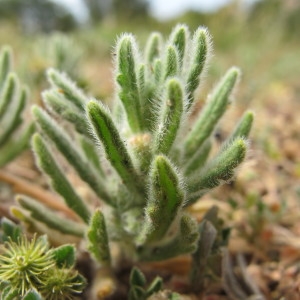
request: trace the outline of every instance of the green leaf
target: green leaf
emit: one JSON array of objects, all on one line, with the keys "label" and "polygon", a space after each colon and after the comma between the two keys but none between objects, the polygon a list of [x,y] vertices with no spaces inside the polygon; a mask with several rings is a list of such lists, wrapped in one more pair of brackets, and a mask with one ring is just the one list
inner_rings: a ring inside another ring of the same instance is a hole
[{"label": "green leaf", "polygon": [[109,243],[104,216],[98,208],[94,214],[91,219],[88,231],[87,232],[88,245],[87,247],[90,252],[101,265],[111,265],[111,259],[110,252]]},{"label": "green leaf", "polygon": [[153,32],[148,39],[146,44],[145,53],[145,62],[151,65],[154,61],[154,60],[160,56],[163,39],[161,34],[157,32]]},{"label": "green leaf", "polygon": [[129,291],[128,300],[146,300],[145,295],[145,290],[142,288],[138,286],[132,286]]},{"label": "green leaf", "polygon": [[34,131],[34,126],[33,124],[29,124],[25,129],[23,129],[21,133],[14,139],[12,138],[8,141],[6,143],[1,149],[0,152],[0,167],[4,166],[6,164],[11,161],[16,157],[24,150],[28,147],[30,139],[31,136]]},{"label": "green leaf", "polygon": [[184,191],[177,173],[175,169],[167,158],[161,154],[155,157],[150,174],[150,184],[149,197],[145,211],[145,221],[139,237],[138,238],[138,244],[142,245],[149,242],[159,241],[166,233],[177,216],[184,199],[185,195]]},{"label": "green leaf", "polygon": [[196,174],[189,184],[189,188],[188,189],[190,193],[187,201],[184,205],[189,205],[196,201],[200,197],[207,191],[216,187],[222,183],[230,180],[234,176],[235,170],[238,166],[242,163],[246,156],[247,146],[247,142],[241,138],[237,138],[231,143],[227,145],[217,154],[215,158],[210,161],[203,169],[200,174]]},{"label": "green leaf", "polygon": [[158,119],[157,129],[155,132],[154,141],[154,145],[155,153],[159,154],[159,153],[167,155],[177,135],[177,133],[181,123],[183,111],[183,100],[184,96],[183,92],[183,88],[181,84],[177,79],[173,78],[168,81],[166,86],[167,91],[164,100],[164,105],[159,121]]},{"label": "green leaf", "polygon": [[84,236],[85,226],[81,223],[70,220],[62,216],[56,212],[48,208],[39,202],[24,195],[18,195],[16,200],[17,200],[20,206],[30,212],[30,216],[34,219],[45,224],[50,228],[57,230],[62,233],[82,237]]},{"label": "green leaf", "polygon": [[77,146],[73,143],[68,135],[44,110],[37,106],[33,106],[32,110],[35,120],[44,136],[49,137],[53,142],[62,155],[67,159],[71,166],[73,166],[82,180],[89,184],[89,185],[102,200],[113,206],[113,202],[109,193],[102,178],[98,175],[95,168],[91,165],[88,162],[84,157],[81,152],[77,151]]},{"label": "green leaf", "polygon": [[229,102],[229,97],[233,89],[238,78],[240,72],[237,68],[233,67],[228,71],[219,84],[216,88],[210,99],[201,112],[197,120],[192,129],[188,135],[185,141],[185,149],[186,157],[193,155],[202,145],[205,141],[212,133],[219,120],[226,110],[228,106]]},{"label": "green leaf", "polygon": [[88,130],[88,124],[83,112],[83,108],[80,109],[70,102],[65,100],[67,99],[61,93],[56,90],[43,91],[42,96],[43,100],[48,110],[56,113],[59,117],[64,119],[68,121],[73,124],[78,132],[87,136],[91,137]]},{"label": "green leaf", "polygon": [[55,248],[51,251],[54,259],[58,268],[70,268],[74,266],[75,262],[75,247],[72,245],[65,244],[61,246],[56,248]]},{"label": "green leaf", "polygon": [[176,76],[178,73],[179,65],[179,61],[178,52],[174,45],[170,45],[167,47],[165,60],[164,65],[164,78],[167,79],[167,78]]},{"label": "green leaf", "polygon": [[179,61],[180,68],[182,68],[184,61],[186,49],[189,37],[189,31],[187,26],[185,25],[179,24],[173,29],[170,39],[172,44],[177,48]]},{"label": "green leaf", "polygon": [[71,184],[65,176],[63,172],[58,165],[52,154],[50,150],[40,135],[37,132],[32,139],[32,145],[37,161],[38,166],[50,177],[52,186],[64,199],[67,205],[76,213],[80,216],[85,223],[89,223],[90,214],[89,210],[80,197],[75,191]]},{"label": "green leaf", "polygon": [[21,117],[21,113],[22,113],[25,106],[25,104],[27,100],[27,90],[23,88],[21,91],[21,95],[11,103],[11,108],[8,114],[8,117],[6,117],[5,124],[3,124],[0,139],[0,147],[4,145],[9,139],[16,130],[21,124],[23,121]]},{"label": "green leaf", "polygon": [[6,46],[7,47],[3,47],[0,54],[0,90],[1,90],[6,79],[8,75],[11,70],[12,66],[12,55],[10,47]]},{"label": "green leaf", "polygon": [[5,81],[3,89],[1,90],[0,97],[0,120],[2,120],[6,113],[9,106],[13,101],[14,97],[17,97],[19,82],[17,77],[15,73],[10,73]]},{"label": "green leaf", "polygon": [[35,290],[31,290],[21,299],[24,300],[41,300],[43,299],[41,295]]},{"label": "green leaf", "polygon": [[162,288],[163,282],[162,278],[161,278],[157,276],[157,277],[154,278],[154,279],[149,286],[146,292],[146,297],[150,297],[153,294],[159,292]]},{"label": "green leaf", "polygon": [[109,111],[105,108],[103,104],[97,102],[92,100],[88,103],[87,108],[87,114],[96,138],[101,142],[105,151],[107,159],[109,160],[121,178],[123,182],[123,184],[138,195],[141,190],[139,177],[137,171],[136,171],[126,146],[121,137],[118,129],[114,123],[111,115]]},{"label": "green leaf", "polygon": [[190,64],[188,68],[187,83],[188,105],[189,109],[192,105],[195,98],[194,94],[197,88],[199,87],[201,78],[201,74],[203,74],[209,58],[210,52],[210,37],[208,32],[205,28],[199,27],[195,33],[192,42],[191,57]]},{"label": "green leaf", "polygon": [[146,279],[144,275],[138,268],[134,267],[133,267],[131,271],[130,276],[129,283],[130,281],[130,286],[134,286],[143,287],[146,285]]},{"label": "green leaf", "polygon": [[9,241],[10,240],[17,243],[19,238],[20,238],[22,232],[20,227],[7,218],[3,217],[1,221],[1,226],[3,233],[1,242]]},{"label": "green leaf", "polygon": [[18,290],[14,289],[10,286],[8,286],[1,292],[0,296],[1,294],[1,300],[11,300],[16,299],[16,296],[18,296],[19,292]]},{"label": "green leaf", "polygon": [[239,137],[242,138],[247,138],[250,132],[252,125],[254,117],[254,113],[251,111],[246,111],[235,128],[233,132],[228,139],[228,141],[232,141],[237,138]]},{"label": "green leaf", "polygon": [[207,160],[212,146],[212,144],[210,140],[206,140],[203,145],[199,148],[193,156],[189,158],[188,159],[184,167],[184,172],[185,176],[188,176],[196,172],[199,172]]},{"label": "green leaf", "polygon": [[132,131],[136,133],[142,131],[143,125],[141,110],[141,106],[138,85],[137,72],[136,68],[138,55],[137,52],[137,46],[135,40],[133,36],[129,34],[124,34],[118,42],[116,52],[117,50],[117,82],[120,86],[119,97],[122,102],[126,112],[127,116],[128,123]]},{"label": "green leaf", "polygon": [[198,224],[193,218],[188,215],[183,215],[180,220],[178,230],[175,237],[168,242],[164,241],[164,244],[151,246],[146,245],[138,248],[137,252],[141,260],[148,261],[159,261],[171,258],[177,256],[185,254],[192,253],[196,250],[197,246],[197,242],[199,237],[198,228]]},{"label": "green leaf", "polygon": [[58,71],[54,69],[49,69],[47,72],[47,76],[53,88],[58,92],[64,96],[66,100],[70,101],[72,103],[80,110],[82,110],[88,100],[78,87],[70,80],[66,74],[61,73]]}]

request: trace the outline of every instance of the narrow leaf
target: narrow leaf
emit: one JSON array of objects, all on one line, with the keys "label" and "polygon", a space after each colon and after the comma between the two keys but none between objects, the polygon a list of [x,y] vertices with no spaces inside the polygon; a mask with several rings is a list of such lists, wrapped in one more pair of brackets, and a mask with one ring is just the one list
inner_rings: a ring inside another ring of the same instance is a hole
[{"label": "narrow leaf", "polygon": [[166,52],[166,56],[164,64],[165,64],[164,68],[165,68],[164,74],[164,78],[173,77],[177,75],[178,74],[179,64],[179,59],[177,50],[174,45],[169,45],[167,48]]},{"label": "narrow leaf", "polygon": [[11,161],[17,156],[24,150],[28,147],[30,139],[31,136],[34,130],[34,128],[33,124],[29,124],[15,139],[11,139],[1,148],[0,153],[0,167],[4,166],[6,164]]},{"label": "narrow leaf", "polygon": [[149,297],[153,294],[156,293],[157,293],[161,290],[163,285],[163,281],[162,278],[157,276],[151,283],[146,292],[146,296]]},{"label": "narrow leaf", "polygon": [[46,106],[49,111],[54,112],[62,118],[68,121],[73,124],[78,132],[85,135],[89,136],[87,120],[85,118],[84,114],[84,110],[77,107],[72,103],[67,101],[63,96],[63,95],[55,90],[49,90],[42,93],[43,100]]},{"label": "narrow leaf", "polygon": [[183,88],[180,83],[177,79],[173,78],[167,82],[167,90],[164,101],[165,101],[164,106],[161,113],[160,119],[158,122],[157,130],[155,131],[154,144],[155,153],[159,153],[167,155],[176,137],[179,127],[181,123],[183,110],[183,99],[184,97],[183,92]]},{"label": "narrow leaf", "polygon": [[212,145],[210,140],[209,139],[205,141],[205,142],[196,152],[192,157],[188,158],[186,159],[188,159],[185,166],[184,167],[184,173],[187,177],[188,176],[200,170],[200,169],[205,163],[206,162],[210,152]]},{"label": "narrow leaf", "polygon": [[25,104],[27,100],[27,91],[26,89],[22,89],[21,94],[12,105],[11,109],[8,116],[5,121],[6,121],[2,129],[1,135],[0,138],[0,147],[7,142],[14,132],[20,126],[22,122],[21,113],[22,113],[25,106]]},{"label": "narrow leaf", "polygon": [[24,195],[18,195],[17,200],[20,206],[30,212],[30,216],[37,221],[46,224],[50,228],[57,230],[62,233],[82,237],[84,236],[85,227],[83,224],[69,220],[65,217],[61,216],[57,213],[38,202]]},{"label": "narrow leaf", "polygon": [[177,48],[179,61],[180,68],[182,68],[184,62],[186,47],[187,47],[187,43],[189,36],[189,31],[187,26],[185,25],[180,24],[176,26],[171,34],[171,38],[170,39],[172,44]]},{"label": "narrow leaf", "polygon": [[207,191],[216,187],[224,182],[229,181],[234,176],[235,170],[242,162],[246,156],[247,146],[247,142],[243,139],[237,137],[231,144],[227,145],[217,154],[215,158],[210,161],[203,169],[199,175],[195,176],[194,181],[193,179],[189,185],[189,189],[190,195],[188,196],[188,200],[186,204],[189,205],[194,202]]},{"label": "narrow leaf", "polygon": [[54,88],[65,97],[66,100],[68,100],[81,110],[83,110],[85,103],[86,105],[87,99],[85,96],[81,91],[75,84],[75,83],[70,80],[66,74],[61,73],[54,69],[49,69],[47,73],[48,79],[53,87]]},{"label": "narrow leaf", "polygon": [[197,247],[197,243],[199,235],[198,230],[198,225],[196,221],[187,215],[183,215],[179,223],[178,235],[172,240],[167,243],[157,246],[151,247],[147,245],[139,248],[138,253],[141,259],[147,261],[158,261],[168,259],[180,255],[189,253],[193,253]]},{"label": "narrow leaf", "polygon": [[242,138],[247,138],[250,132],[252,125],[254,117],[254,113],[252,111],[248,111],[244,113],[244,114],[237,125],[230,137],[229,136],[228,141],[232,141],[237,138],[239,137]]},{"label": "narrow leaf", "polygon": [[102,146],[103,145],[107,158],[118,173],[122,180],[125,185],[129,189],[136,191],[138,194],[140,190],[139,182],[139,178],[125,144],[120,136],[119,132],[112,119],[111,115],[107,109],[102,104],[95,101],[90,101],[87,105],[87,114],[96,138],[101,141]]},{"label": "narrow leaf", "polygon": [[8,76],[0,95],[0,120],[2,120],[6,112],[8,107],[13,100],[16,96],[18,91],[18,84],[19,84],[17,76],[13,73],[10,73]]},{"label": "narrow leaf", "polygon": [[108,238],[104,216],[98,208],[94,214],[91,219],[88,231],[87,232],[88,245],[87,247],[88,249],[99,263],[103,266],[104,265],[111,265],[111,259]]},{"label": "narrow leaf", "polygon": [[143,125],[141,111],[141,105],[139,95],[137,73],[136,74],[137,55],[136,50],[137,46],[135,40],[132,35],[127,34],[122,36],[118,42],[117,49],[117,81],[120,87],[119,96],[122,102],[126,112],[128,121],[130,127],[133,132],[139,132],[143,129]]},{"label": "narrow leaf", "polygon": [[227,72],[215,90],[210,99],[201,112],[201,113],[193,127],[191,131],[188,135],[185,142],[186,156],[188,157],[194,154],[211,134],[222,115],[224,114],[229,103],[229,97],[234,87],[239,75],[239,70],[234,67]]},{"label": "narrow leaf", "polygon": [[0,55],[0,90],[1,90],[6,79],[8,75],[11,70],[12,66],[12,56],[11,49],[8,47],[3,47],[3,48]]},{"label": "narrow leaf", "polygon": [[32,111],[36,122],[44,135],[50,138],[54,143],[57,148],[61,153],[75,169],[82,180],[89,184],[90,187],[94,190],[96,194],[106,202],[111,205],[113,205],[113,202],[107,190],[102,178],[97,174],[93,166],[89,164],[87,160],[83,157],[82,153],[77,150],[77,146],[73,143],[67,134],[44,110],[37,106],[33,106]]},{"label": "narrow leaf", "polygon": [[208,32],[205,28],[199,27],[197,31],[195,32],[192,43],[191,55],[191,59],[187,79],[187,87],[188,99],[189,103],[188,104],[188,108],[190,108],[194,101],[194,93],[200,84],[201,76],[204,72],[205,68],[207,64],[210,53],[210,37]]},{"label": "narrow leaf", "polygon": [[38,166],[50,177],[53,188],[63,197],[67,205],[76,213],[87,223],[89,222],[90,213],[87,207],[83,201],[80,197],[75,191],[63,172],[59,167],[56,161],[52,155],[50,150],[45,143],[40,135],[36,133],[33,137],[32,141],[32,145],[37,161]]},{"label": "narrow leaf", "polygon": [[159,241],[166,233],[175,219],[184,199],[185,194],[180,182],[177,172],[166,157],[161,155],[155,157],[150,175],[150,189],[148,202],[145,211],[145,221],[139,237],[138,238],[138,244],[142,245],[149,242]]},{"label": "narrow leaf", "polygon": [[155,59],[159,57],[160,55],[162,44],[163,39],[161,34],[157,32],[153,32],[148,39],[146,44],[145,53],[145,61],[149,64],[151,65],[153,63]]}]

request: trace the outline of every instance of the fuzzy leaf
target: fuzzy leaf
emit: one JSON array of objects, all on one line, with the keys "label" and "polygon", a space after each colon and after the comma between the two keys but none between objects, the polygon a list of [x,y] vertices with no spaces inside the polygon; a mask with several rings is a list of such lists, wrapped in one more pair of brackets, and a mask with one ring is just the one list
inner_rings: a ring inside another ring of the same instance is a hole
[{"label": "fuzzy leaf", "polygon": [[145,53],[145,62],[151,65],[154,61],[154,60],[160,56],[160,55],[162,44],[163,39],[161,34],[157,32],[153,32],[148,39],[146,44]]},{"label": "fuzzy leaf", "polygon": [[49,69],[47,72],[47,76],[53,88],[58,92],[64,96],[66,100],[70,101],[72,103],[80,110],[82,110],[87,101],[88,101],[84,94],[77,87],[68,77],[66,74],[61,73],[58,71],[54,69]]},{"label": "fuzzy leaf", "polygon": [[7,47],[3,47],[1,52],[0,55],[0,91],[8,75],[11,70],[12,66],[12,55],[11,50],[10,48],[6,46]]},{"label": "fuzzy leaf", "polygon": [[122,102],[126,112],[127,116],[128,123],[130,127],[133,132],[139,132],[143,129],[143,125],[141,111],[141,105],[139,95],[137,74],[136,73],[137,56],[136,49],[136,43],[132,35],[124,34],[118,42],[117,49],[117,62],[118,70],[117,81],[120,87],[119,96]]},{"label": "fuzzy leaf", "polygon": [[91,219],[89,227],[87,234],[88,244],[87,248],[101,265],[110,265],[111,261],[109,245],[108,237],[106,227],[105,220],[104,216],[100,210],[96,210],[94,214]]},{"label": "fuzzy leaf", "polygon": [[155,133],[154,142],[155,153],[159,154],[159,153],[167,155],[176,137],[181,122],[183,110],[183,100],[184,96],[183,92],[183,88],[180,83],[177,79],[173,78],[167,82],[167,90],[164,101],[165,101],[160,118],[158,122],[158,128]]},{"label": "fuzzy leaf", "polygon": [[187,78],[187,91],[189,104],[188,102],[188,108],[190,108],[194,101],[194,93],[200,84],[201,76],[204,72],[209,57],[210,51],[210,37],[207,30],[204,28],[199,27],[195,33],[193,38],[192,45],[192,55],[190,63],[189,70]]},{"label": "fuzzy leaf", "polygon": [[145,221],[139,237],[138,238],[138,244],[142,245],[149,242],[159,241],[166,233],[176,218],[179,210],[184,200],[185,194],[180,182],[178,175],[174,168],[166,157],[161,155],[155,157],[150,174],[150,187],[148,203],[145,209]]},{"label": "fuzzy leaf", "polygon": [[247,138],[250,132],[252,125],[254,117],[254,115],[252,111],[248,111],[244,113],[244,114],[237,125],[230,137],[229,136],[228,141],[232,141],[236,138],[240,137],[241,138]]},{"label": "fuzzy leaf", "polygon": [[193,127],[191,131],[188,135],[185,142],[185,148],[186,156],[188,157],[194,154],[196,150],[200,148],[205,141],[212,133],[217,123],[221,117],[225,112],[228,106],[229,102],[229,97],[234,87],[239,75],[239,70],[234,67],[228,71],[219,84],[212,95],[210,100],[206,104]]},{"label": "fuzzy leaf", "polygon": [[164,244],[151,247],[146,245],[146,246],[139,247],[137,251],[141,259],[147,261],[158,261],[167,259],[184,254],[193,253],[197,247],[197,243],[199,235],[198,230],[198,225],[194,219],[187,215],[183,215],[180,220],[179,227],[177,232],[177,236],[170,241]]},{"label": "fuzzy leaf", "polygon": [[160,59],[156,59],[154,63],[154,76],[156,84],[160,83],[162,79],[162,75],[163,65],[161,60]]},{"label": "fuzzy leaf", "polygon": [[82,180],[89,184],[89,185],[102,200],[113,206],[113,202],[110,195],[106,188],[105,184],[103,180],[96,172],[93,166],[89,164],[87,160],[83,156],[77,149],[77,147],[71,140],[67,134],[45,111],[37,106],[33,106],[32,110],[35,120],[44,136],[49,137],[53,142],[57,148],[74,168]]},{"label": "fuzzy leaf", "polygon": [[34,130],[34,126],[33,124],[29,124],[19,135],[16,139],[11,139],[8,141],[6,143],[1,149],[0,152],[0,167],[4,166],[7,163],[11,161],[17,156],[24,150],[28,147],[30,139],[31,136]]},{"label": "fuzzy leaf", "polygon": [[203,166],[207,160],[208,157],[212,146],[212,144],[210,140],[208,140],[204,142],[204,143],[196,152],[192,157],[188,159],[185,166],[184,167],[184,172],[185,176],[188,176],[194,173],[195,172],[199,172],[200,168],[203,167]]},{"label": "fuzzy leaf", "polygon": [[231,143],[223,148],[216,157],[209,162],[203,169],[200,174],[196,175],[189,185],[189,190],[190,194],[188,197],[188,201],[184,205],[189,205],[196,201],[202,195],[209,190],[215,188],[223,182],[229,181],[233,176],[237,167],[242,163],[246,156],[247,146],[247,142],[241,138],[237,138]]},{"label": "fuzzy leaf", "polygon": [[73,187],[65,176],[63,172],[58,165],[52,154],[50,150],[40,135],[36,133],[32,139],[32,145],[37,161],[38,166],[50,177],[53,188],[63,197],[67,205],[76,213],[87,223],[89,222],[90,214],[89,210],[80,197],[75,191]]},{"label": "fuzzy leaf", "polygon": [[127,149],[120,135],[119,131],[115,125],[109,112],[102,104],[95,101],[90,101],[87,106],[87,114],[96,138],[100,141],[103,146],[107,158],[118,173],[122,180],[124,185],[128,187],[129,190],[133,190],[138,194],[140,190],[139,182],[139,178]]},{"label": "fuzzy leaf", "polygon": [[83,237],[84,235],[85,228],[83,224],[70,220],[62,216],[50,209],[45,206],[39,202],[24,195],[17,195],[17,201],[21,207],[25,209],[30,212],[30,216],[34,219],[45,224],[50,228],[54,229],[62,233],[76,236]]},{"label": "fuzzy leaf", "polygon": [[59,92],[55,90],[49,90],[42,93],[43,100],[49,111],[54,112],[62,118],[68,121],[73,124],[78,132],[85,135],[89,135],[88,128],[88,124],[86,119],[83,113],[82,107],[81,110],[72,103],[66,100],[64,96]]},{"label": "fuzzy leaf", "polygon": [[174,45],[169,45],[167,48],[166,53],[165,64],[164,68],[165,68],[164,78],[166,79],[169,77],[173,77],[177,75],[179,67],[179,59],[177,50]]},{"label": "fuzzy leaf", "polygon": [[9,106],[13,101],[14,97],[17,97],[19,82],[17,77],[15,73],[10,73],[7,78],[1,91],[0,96],[0,120],[2,120],[7,111],[7,110]]},{"label": "fuzzy leaf", "polygon": [[8,115],[8,118],[6,118],[4,126],[3,125],[2,130],[0,138],[0,147],[4,145],[9,139],[12,135],[15,130],[20,126],[22,122],[21,113],[22,113],[25,106],[25,104],[27,100],[27,90],[23,88],[19,97],[11,104],[11,108]]},{"label": "fuzzy leaf", "polygon": [[176,47],[178,52],[179,64],[181,68],[184,62],[185,53],[189,36],[189,31],[187,26],[181,24],[176,26],[171,34],[171,38],[170,39],[172,44]]}]

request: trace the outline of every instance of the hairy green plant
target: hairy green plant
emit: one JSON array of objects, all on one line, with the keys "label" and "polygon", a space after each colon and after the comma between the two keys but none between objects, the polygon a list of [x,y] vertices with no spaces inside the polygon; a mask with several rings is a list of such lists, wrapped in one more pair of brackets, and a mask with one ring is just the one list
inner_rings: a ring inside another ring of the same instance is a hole
[{"label": "hairy green plant", "polygon": [[29,146],[30,137],[33,131],[33,124],[27,124],[23,125],[24,117],[23,115],[28,97],[28,91],[26,87],[20,85],[20,82],[17,75],[12,70],[12,55],[10,47],[2,47],[0,54],[0,129],[0,168],[11,161],[20,154],[23,150]]},{"label": "hairy green plant", "polygon": [[73,299],[76,295],[80,294],[85,286],[85,279],[80,275],[73,268],[75,261],[75,247],[71,245],[66,244],[57,248],[50,249],[46,236],[37,237],[35,236],[29,241],[18,226],[7,219],[3,218],[1,225],[2,230],[1,239],[3,243],[0,247],[0,285],[2,288],[0,292],[0,299],[28,299],[50,299],[54,300],[65,299]]},{"label": "hairy green plant", "polygon": [[[212,151],[214,131],[231,102],[231,96],[241,73],[237,67],[230,68],[209,96],[207,101],[195,119],[190,118],[207,66],[211,50],[211,39],[207,29],[199,27],[192,37],[186,25],[177,25],[166,42],[159,33],[152,33],[142,54],[134,36],[124,33],[118,40],[115,50],[115,72],[116,92],[112,110],[96,99],[90,99],[64,74],[50,68],[47,74],[52,88],[43,93],[43,99],[46,109],[34,106],[32,111],[38,131],[32,138],[32,145],[38,166],[48,177],[54,190],[61,195],[65,202],[82,220],[80,226],[72,226],[75,222],[61,217],[50,209],[42,206],[34,199],[19,197],[19,205],[35,219],[60,232],[81,236],[86,232],[87,248],[101,266],[112,266],[111,243],[118,244],[124,258],[131,261],[154,261],[167,259],[183,254],[193,253],[210,239],[205,253],[206,257],[216,237],[214,230],[209,230],[208,223],[202,224],[199,231],[196,220],[185,210],[212,189],[233,179],[236,168],[246,159],[247,141],[253,118],[252,111],[245,114],[219,151]],[[83,199],[76,189],[66,171],[69,164],[100,200],[101,209],[96,209],[89,199]],[[210,232],[203,235],[202,226]],[[193,282],[198,281],[193,274]]]}]

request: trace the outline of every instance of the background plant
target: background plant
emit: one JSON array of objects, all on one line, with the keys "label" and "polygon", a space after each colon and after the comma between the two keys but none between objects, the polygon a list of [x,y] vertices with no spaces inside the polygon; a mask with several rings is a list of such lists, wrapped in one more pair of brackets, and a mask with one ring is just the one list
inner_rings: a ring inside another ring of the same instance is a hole
[{"label": "background plant", "polygon": [[85,286],[85,279],[74,270],[75,258],[75,247],[71,245],[66,244],[57,248],[50,249],[46,236],[34,237],[30,240],[21,232],[21,228],[5,218],[3,218],[1,224],[0,267],[0,283],[1,289],[0,296],[2,300],[9,299],[74,299],[76,295],[80,294]]},{"label": "background plant", "polygon": [[0,135],[0,167],[2,167],[16,157],[29,146],[30,137],[33,131],[33,125],[29,122],[24,122],[24,114],[26,103],[28,100],[28,91],[26,87],[22,86],[17,75],[12,69],[12,63],[13,65],[11,49],[8,47],[2,47],[0,54],[0,124],[1,128]]}]

